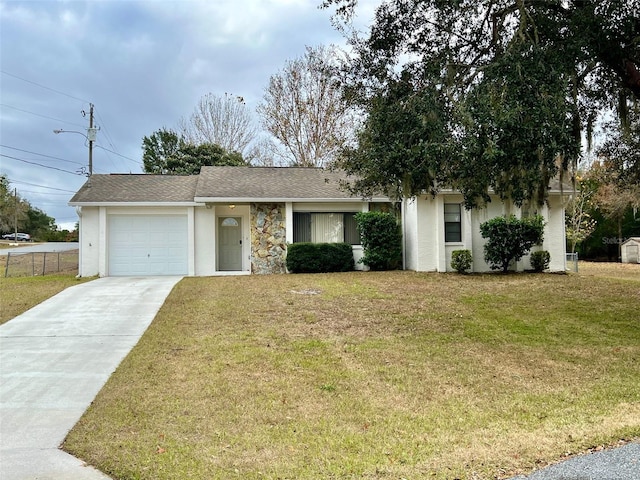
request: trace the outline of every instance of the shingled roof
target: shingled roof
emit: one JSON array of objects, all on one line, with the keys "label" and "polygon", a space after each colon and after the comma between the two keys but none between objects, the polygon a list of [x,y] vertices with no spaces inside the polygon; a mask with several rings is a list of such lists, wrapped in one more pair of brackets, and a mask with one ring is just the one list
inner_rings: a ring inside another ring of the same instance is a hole
[{"label": "shingled roof", "polygon": [[189,202],[193,203],[198,180],[198,176],[180,176],[137,174],[94,174],[70,200],[70,205],[88,203],[180,203]]},{"label": "shingled roof", "polygon": [[215,166],[213,167],[202,167],[200,175],[186,176],[138,174],[93,175],[70,200],[70,205],[80,205],[90,203],[195,203],[219,202],[282,201],[288,200],[313,201],[361,201],[340,188],[340,181],[348,178],[342,173],[313,168],[275,167],[237,167]]},{"label": "shingled roof", "polygon": [[202,167],[195,196],[197,202],[234,201],[249,201],[253,199],[274,200],[284,200],[288,199],[297,200],[362,200],[354,197],[340,187],[340,182],[347,178],[344,173],[315,168],[277,167]]}]

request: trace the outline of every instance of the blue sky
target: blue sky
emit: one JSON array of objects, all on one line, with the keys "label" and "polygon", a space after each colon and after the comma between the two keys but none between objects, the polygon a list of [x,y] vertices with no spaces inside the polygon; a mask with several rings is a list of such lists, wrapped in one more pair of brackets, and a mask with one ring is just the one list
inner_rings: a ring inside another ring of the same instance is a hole
[{"label": "blue sky", "polygon": [[[330,25],[331,10],[319,10],[320,0],[120,0],[98,1],[49,0],[37,1],[0,0],[0,170],[23,197],[55,219],[59,226],[70,228],[78,221],[74,210],[66,205],[71,196],[87,179],[77,171],[88,164],[88,150],[85,138],[77,133],[53,134],[54,128],[87,133],[89,103],[95,104],[95,122],[100,128],[94,150],[94,173],[141,173],[141,139],[162,127],[175,128],[180,118],[191,113],[200,97],[208,93],[242,95],[252,111],[261,99],[269,78],[284,66],[285,62],[303,54],[305,47],[332,43],[344,46],[344,38]],[[377,1],[365,1],[360,11],[363,25]]]}]

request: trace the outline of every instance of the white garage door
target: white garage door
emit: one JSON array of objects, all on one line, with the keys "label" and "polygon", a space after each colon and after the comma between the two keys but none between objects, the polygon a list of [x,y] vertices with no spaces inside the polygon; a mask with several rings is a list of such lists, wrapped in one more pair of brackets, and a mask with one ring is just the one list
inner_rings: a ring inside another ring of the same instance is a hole
[{"label": "white garage door", "polygon": [[111,215],[108,222],[109,233],[108,250],[109,275],[114,276],[149,275],[186,275],[188,271],[188,242],[187,219],[186,215]]}]

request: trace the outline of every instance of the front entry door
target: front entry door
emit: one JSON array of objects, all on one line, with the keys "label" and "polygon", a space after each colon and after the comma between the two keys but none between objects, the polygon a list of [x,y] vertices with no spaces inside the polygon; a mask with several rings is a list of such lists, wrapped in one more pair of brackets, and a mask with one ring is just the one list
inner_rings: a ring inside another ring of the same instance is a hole
[{"label": "front entry door", "polygon": [[242,271],[242,217],[218,217],[218,270],[223,271]]}]

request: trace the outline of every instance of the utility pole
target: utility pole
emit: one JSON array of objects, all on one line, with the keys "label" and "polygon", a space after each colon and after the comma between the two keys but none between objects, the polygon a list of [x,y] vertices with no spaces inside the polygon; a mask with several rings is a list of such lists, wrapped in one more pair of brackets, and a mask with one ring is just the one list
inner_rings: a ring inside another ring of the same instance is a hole
[{"label": "utility pole", "polygon": [[[53,130],[53,133],[57,134],[64,133],[74,133],[79,134],[85,137],[89,143],[88,174],[87,176],[90,178],[93,172],[93,144],[96,140],[97,132],[99,129],[94,126],[94,104],[90,102],[89,119],[89,126],[87,129],[87,134],[77,131],[58,129]],[[81,113],[83,117],[86,117],[86,113],[83,109]],[[84,174],[84,171],[81,173]]]},{"label": "utility pole", "polygon": [[90,103],[89,124],[88,135],[87,135],[89,142],[89,162],[88,166],[89,172],[89,177],[91,177],[93,169],[92,152],[93,154],[93,142],[95,141],[96,133],[94,126],[94,107],[93,103]]},{"label": "utility pole", "polygon": [[17,188],[14,187],[14,241],[17,242],[18,240],[17,236],[18,228],[18,205]]}]

